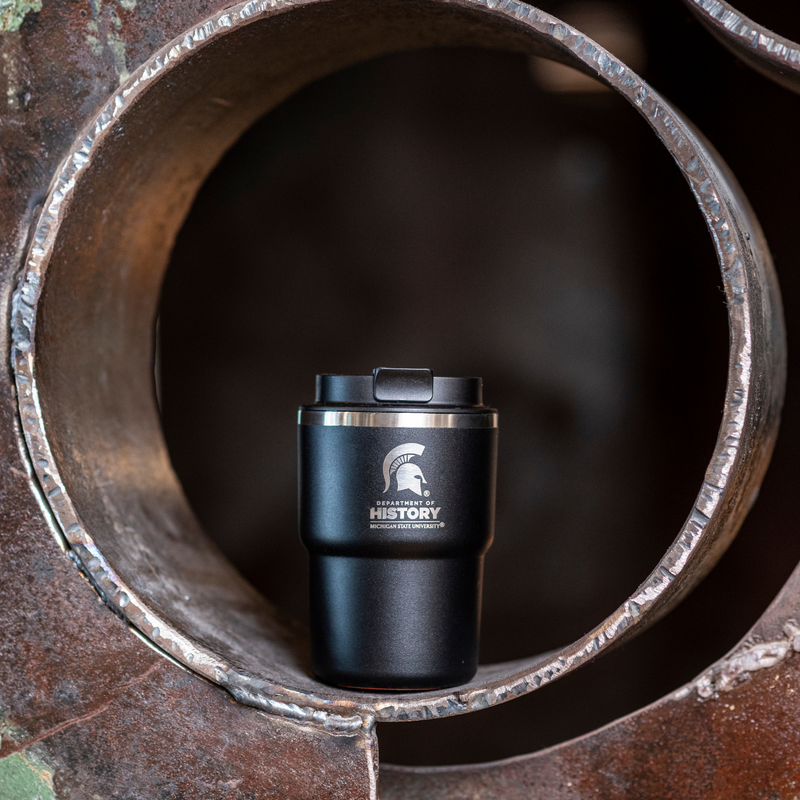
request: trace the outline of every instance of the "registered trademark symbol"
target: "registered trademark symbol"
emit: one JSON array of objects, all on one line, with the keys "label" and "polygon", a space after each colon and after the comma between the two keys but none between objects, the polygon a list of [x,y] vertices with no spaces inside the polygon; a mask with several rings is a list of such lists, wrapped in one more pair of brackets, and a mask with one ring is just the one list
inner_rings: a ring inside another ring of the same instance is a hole
[{"label": "registered trademark symbol", "polygon": [[424,493],[425,498],[430,496],[430,491],[426,490]]}]

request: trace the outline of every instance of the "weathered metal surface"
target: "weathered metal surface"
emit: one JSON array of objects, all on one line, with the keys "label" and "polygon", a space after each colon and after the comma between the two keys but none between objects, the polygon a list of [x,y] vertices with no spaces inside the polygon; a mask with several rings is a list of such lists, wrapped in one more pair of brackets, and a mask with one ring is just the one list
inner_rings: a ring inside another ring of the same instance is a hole
[{"label": "weathered metal surface", "polygon": [[795,798],[800,776],[800,730],[796,723],[800,682],[800,658],[796,655],[749,674],[736,690],[702,701],[694,691],[682,698],[671,697],[578,740],[528,756],[477,766],[441,768],[381,768],[381,797],[385,800],[411,800],[434,797],[444,800],[500,800],[578,800],[591,797],[614,799],[641,797],[695,800],[727,800],[731,798]]},{"label": "weathered metal surface", "polygon": [[[20,446],[19,423],[13,386],[4,370],[0,387],[0,562],[0,797],[140,798],[363,797],[374,795],[374,736],[363,730],[351,735],[330,736],[318,725],[293,724],[236,703],[230,695],[155,652],[106,606],[63,548]],[[4,321],[31,219],[77,130],[119,84],[118,57],[106,41],[111,32],[127,41],[126,62],[131,70],[179,30],[215,10],[213,3],[142,3],[129,5],[49,4],[39,13],[29,8],[17,30],[0,27],[0,251]],[[8,339],[3,337],[1,359],[9,365]],[[114,13],[122,20],[122,32],[111,23]],[[89,35],[102,42],[95,53]],[[96,19],[99,31],[86,27]]]},{"label": "weathered metal surface", "polygon": [[[0,474],[0,550],[3,567],[0,609],[0,798],[68,797],[75,798],[259,797],[268,794],[308,798],[369,797],[374,777],[374,738],[364,733],[331,737],[320,726],[292,724],[238,704],[227,693],[182,668],[147,646],[125,623],[111,613],[62,549],[45,520],[19,450],[7,401],[0,428],[0,453],[5,467]],[[324,766],[331,763],[338,765],[333,775]]]},{"label": "weathered metal surface", "polygon": [[[17,10],[0,34],[7,111],[1,116],[0,222],[2,287],[9,306],[20,268],[24,270],[7,324],[15,343],[6,355],[15,372],[19,417],[8,375],[0,383],[0,440],[5,450],[0,538],[10,570],[2,585],[0,695],[4,708],[0,785],[31,763],[44,789],[70,797],[214,797],[219,796],[366,797],[375,795],[374,719],[406,720],[475,711],[534,690],[622,642],[668,611],[711,568],[735,534],[758,489],[774,443],[783,388],[783,331],[777,287],[761,229],[723,164],[669,104],[614,57],[563,23],[518,2],[367,1],[135,4],[64,4]],[[473,683],[450,692],[373,696],[323,687],[307,674],[303,639],[236,575],[198,529],[168,463],[151,389],[152,322],[171,243],[195,192],[222,152],[254,119],[311,78],[378,53],[431,44],[482,44],[548,56],[594,74],[629,100],[662,140],[688,181],[714,241],[725,287],[732,337],[723,423],[703,488],[672,548],[625,604],[586,636],[553,656],[484,667]],[[508,764],[451,771],[387,772],[386,796],[507,796],[551,785],[551,796],[585,796],[596,788],[653,794],[671,760],[690,764],[690,753],[734,765],[743,735],[718,722],[678,752],[664,724],[703,728],[722,701],[696,697],[735,684],[737,701],[752,691],[752,718],[765,724],[774,710],[757,691],[769,670],[749,670],[776,657],[788,683],[796,665],[784,610],[775,617],[771,651],[744,651],[685,692],[576,743]],[[794,731],[774,728],[785,750],[770,740],[748,745],[755,772],[777,753],[790,755]],[[689,768],[671,771],[665,790],[688,794]],[[585,782],[577,795],[556,777],[574,774]],[[91,578],[101,603],[76,565]],[[96,741],[115,743],[97,754]]]},{"label": "weathered metal surface", "polygon": [[773,32],[744,15],[725,0],[684,0],[696,17],[717,40],[754,69],[792,91],[800,93],[800,44]]}]

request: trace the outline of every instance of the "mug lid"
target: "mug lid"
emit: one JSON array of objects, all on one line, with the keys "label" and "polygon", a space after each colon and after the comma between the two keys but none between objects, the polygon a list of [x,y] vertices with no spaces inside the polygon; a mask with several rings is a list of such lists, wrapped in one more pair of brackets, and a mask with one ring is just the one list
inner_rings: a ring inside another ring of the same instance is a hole
[{"label": "mug lid", "polygon": [[360,376],[329,374],[318,375],[316,381],[316,402],[320,404],[345,404],[372,405],[377,404],[406,405],[482,406],[482,379],[478,377],[437,377],[430,369],[381,367],[375,369],[372,375]]}]

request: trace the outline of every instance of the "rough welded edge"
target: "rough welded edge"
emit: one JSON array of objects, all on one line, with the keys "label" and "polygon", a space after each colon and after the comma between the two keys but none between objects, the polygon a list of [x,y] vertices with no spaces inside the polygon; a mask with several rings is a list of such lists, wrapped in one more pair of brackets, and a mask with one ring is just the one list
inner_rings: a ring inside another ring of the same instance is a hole
[{"label": "rough welded edge", "polygon": [[[57,174],[39,220],[12,303],[12,362],[17,384],[20,416],[28,452],[43,494],[69,544],[105,601],[168,655],[225,688],[240,701],[267,712],[322,727],[333,733],[371,732],[375,720],[420,720],[479,710],[540,688],[621,641],[691,580],[692,569],[702,572],[706,542],[732,536],[744,514],[734,514],[713,538],[724,508],[750,503],[765,468],[775,433],[782,390],[781,361],[756,365],[769,378],[766,398],[750,391],[754,383],[751,314],[747,276],[737,237],[738,223],[757,226],[755,221],[736,214],[738,199],[709,152],[670,105],[610,53],[563,22],[516,0],[436,0],[442,4],[478,9],[530,29],[577,58],[636,107],[668,149],[690,185],[714,241],[726,291],[732,335],[723,424],[700,492],[689,516],[672,546],[637,592],[600,625],[569,647],[543,658],[483,667],[474,682],[455,690],[399,695],[374,696],[341,692],[322,685],[313,694],[236,670],[210,648],[179,633],[121,580],[84,527],[63,486],[47,440],[34,377],[36,310],[44,275],[58,231],[58,223],[77,180],[110,128],[145,88],[189,52],[230,29],[272,13],[328,0],[265,0],[232,6],[169,44],[142,65],[88,126]],[[768,255],[762,251],[762,270],[768,302],[778,300]],[[759,460],[751,448],[741,448],[742,437],[757,431],[769,441]],[[780,325],[778,339],[770,344],[780,355],[784,349]],[[751,482],[735,480],[742,471],[756,474]],[[759,415],[753,405],[766,401],[767,413]]]},{"label": "rough welded edge", "polygon": [[693,681],[677,690],[671,695],[671,699],[680,700],[695,692],[699,700],[717,699],[721,693],[730,692],[749,679],[750,674],[774,667],[796,652],[800,651],[800,627],[795,619],[790,619],[783,625],[783,636],[779,639],[767,642],[746,639],[727,656],[714,664]]},{"label": "rough welded edge", "polygon": [[[734,8],[724,0],[684,0],[700,21],[728,45],[737,45],[747,52],[771,64],[778,69],[787,70],[795,80],[798,92],[800,89],[800,44],[776,34],[755,22]],[[738,50],[733,51],[738,54]]]}]

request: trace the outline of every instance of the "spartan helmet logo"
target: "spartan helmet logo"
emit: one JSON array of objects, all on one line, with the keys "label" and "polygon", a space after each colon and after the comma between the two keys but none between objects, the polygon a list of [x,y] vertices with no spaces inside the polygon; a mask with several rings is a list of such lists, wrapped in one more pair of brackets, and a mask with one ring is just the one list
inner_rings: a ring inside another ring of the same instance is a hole
[{"label": "spartan helmet logo", "polygon": [[396,475],[397,483],[397,491],[410,490],[419,495],[423,495],[422,484],[427,483],[418,465],[409,462],[413,457],[423,453],[425,446],[414,443],[407,443],[394,448],[386,456],[383,462],[383,476],[385,480],[385,486],[384,493],[389,490],[392,477]]}]

